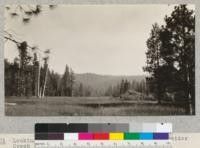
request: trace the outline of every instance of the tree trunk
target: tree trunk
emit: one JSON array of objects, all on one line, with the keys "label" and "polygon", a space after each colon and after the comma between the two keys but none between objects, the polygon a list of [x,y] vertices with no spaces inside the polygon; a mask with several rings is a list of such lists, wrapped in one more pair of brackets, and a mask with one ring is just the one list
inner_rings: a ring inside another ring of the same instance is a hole
[{"label": "tree trunk", "polygon": [[45,76],[43,88],[42,93],[42,98],[44,98],[45,94],[46,83],[47,81],[48,69],[48,65],[46,64],[45,68],[46,66],[45,71],[46,69],[45,74]]},{"label": "tree trunk", "polygon": [[42,87],[40,87],[39,96],[40,99],[42,95]]},{"label": "tree trunk", "polygon": [[185,68],[185,88],[186,96],[188,100],[187,103],[188,103],[186,107],[187,109],[187,114],[192,115],[193,113],[193,109],[192,100],[193,102],[192,98],[192,94],[190,86],[190,84],[189,71],[188,64],[186,64],[184,68]]},{"label": "tree trunk", "polygon": [[41,91],[40,88],[40,64],[39,63],[38,68],[37,72],[38,70],[37,77],[37,94],[36,94],[39,99],[41,97],[40,92]]},{"label": "tree trunk", "polygon": [[39,64],[36,64],[35,67],[35,79],[33,80],[35,80],[34,84],[35,82],[35,95],[38,99],[39,98],[40,84],[40,68]]}]

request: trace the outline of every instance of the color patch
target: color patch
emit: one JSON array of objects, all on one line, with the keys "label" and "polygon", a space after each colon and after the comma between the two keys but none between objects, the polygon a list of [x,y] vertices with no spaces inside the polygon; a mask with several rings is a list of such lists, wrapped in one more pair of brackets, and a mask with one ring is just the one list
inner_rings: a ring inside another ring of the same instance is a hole
[{"label": "color patch", "polygon": [[48,140],[64,140],[64,133],[48,133]]},{"label": "color patch", "polygon": [[154,123],[143,123],[142,126],[142,132],[147,133],[152,132],[156,132],[156,124]]},{"label": "color patch", "polygon": [[48,140],[48,133],[35,133],[35,140]]},{"label": "color patch", "polygon": [[35,126],[35,133],[47,133],[48,131],[48,124],[44,123],[36,123]]},{"label": "color patch", "polygon": [[109,140],[109,133],[94,133],[93,136],[94,140]]},{"label": "color patch", "polygon": [[91,133],[79,133],[78,137],[79,135],[79,140],[93,140],[93,134]]},{"label": "color patch", "polygon": [[87,133],[88,131],[88,124],[86,123],[72,123],[71,125],[71,123],[67,125],[67,128],[66,133]]},{"label": "color patch", "polygon": [[140,134],[138,133],[124,133],[124,139],[127,140],[139,140],[140,138]]},{"label": "color patch", "polygon": [[167,133],[153,133],[153,139],[156,140],[168,140],[169,138],[169,134]]},{"label": "color patch", "polygon": [[153,133],[140,133],[140,140],[153,140]]},{"label": "color patch", "polygon": [[172,131],[172,124],[170,123],[157,123],[156,126],[156,132],[159,133],[171,133]]},{"label": "color patch", "polygon": [[66,130],[67,124],[63,123],[51,123],[53,124],[48,124],[48,133],[64,133]]},{"label": "color patch", "polygon": [[124,140],[124,133],[109,133],[109,139],[112,140]]},{"label": "color patch", "polygon": [[64,136],[64,140],[78,140],[79,138],[79,134],[77,133],[65,133]]}]

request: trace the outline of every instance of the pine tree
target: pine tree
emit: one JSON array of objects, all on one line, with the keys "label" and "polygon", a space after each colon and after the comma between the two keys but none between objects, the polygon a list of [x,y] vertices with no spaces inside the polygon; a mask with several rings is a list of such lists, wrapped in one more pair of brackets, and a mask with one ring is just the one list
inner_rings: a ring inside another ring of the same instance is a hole
[{"label": "pine tree", "polygon": [[34,91],[34,95],[39,98],[40,96],[40,64],[37,53],[34,53],[33,64],[33,79],[34,85],[33,83],[34,87],[33,85]]},{"label": "pine tree", "polygon": [[61,95],[64,96],[69,96],[69,85],[70,87],[69,80],[70,74],[68,65],[66,65],[64,75],[63,73],[61,88]]},{"label": "pine tree", "polygon": [[124,86],[125,82],[124,79],[122,79],[120,85],[120,98],[121,96],[124,92]]},{"label": "pine tree", "polygon": [[78,96],[82,97],[83,95],[83,84],[81,82],[78,89]]},{"label": "pine tree", "polygon": [[127,79],[126,79],[124,83],[124,92],[122,93],[125,93],[129,90],[130,86],[130,84]]},{"label": "pine tree", "polygon": [[69,82],[69,96],[73,96],[73,87],[75,79],[74,73],[72,69],[70,67],[70,71]]},{"label": "pine tree", "polygon": [[160,54],[161,48],[162,46],[160,38],[160,32],[161,30],[157,23],[156,22],[153,26],[149,39],[147,41],[147,47],[148,49],[146,53],[147,61],[147,65],[148,66],[144,67],[144,71],[146,71],[150,73],[151,75],[147,80],[150,85],[151,85],[151,89],[155,96],[158,100],[158,103],[161,103],[161,101],[164,91],[164,89],[162,85],[162,81],[160,77],[162,74],[161,65],[162,67],[163,61]]},{"label": "pine tree", "polygon": [[191,114],[195,114],[195,98],[194,94],[195,90],[194,84],[195,84],[195,50],[195,17],[194,12],[193,10],[189,10],[186,5],[181,5],[175,7],[173,12],[172,12],[171,16],[166,16],[165,19],[166,24],[167,25],[163,26],[161,40],[163,43],[162,47],[163,49],[161,53],[163,57],[164,60],[166,61],[167,65],[172,65],[177,72],[176,75],[177,82],[178,86],[176,87],[176,91],[183,92],[184,92],[185,98],[187,98],[188,102],[187,112]]},{"label": "pine tree", "polygon": [[41,89],[42,93],[41,92],[42,96],[40,97],[44,98],[46,89],[47,79],[49,70],[48,67],[48,63],[50,51],[48,48],[44,53],[47,55],[43,58],[44,60],[44,83],[42,87],[42,91]]},{"label": "pine tree", "polygon": [[28,67],[29,62],[30,64],[31,58],[28,54],[27,47],[27,42],[23,41],[25,42],[20,43],[18,46],[19,53],[20,63],[20,91],[19,89],[20,96],[24,96],[28,94],[29,92],[29,84],[26,83],[30,78],[29,79],[30,75],[30,69]]},{"label": "pine tree", "polygon": [[147,66],[143,69],[148,72],[152,75],[146,79],[150,87],[150,91],[154,93],[160,102],[162,97],[164,96],[167,91],[182,99],[187,100],[186,105],[186,109],[188,114],[195,114],[195,52],[195,15],[193,10],[189,10],[186,5],[180,5],[175,7],[170,16],[165,16],[164,20],[166,24],[160,28],[158,25],[154,25],[147,43],[148,50],[146,54],[147,58]]}]

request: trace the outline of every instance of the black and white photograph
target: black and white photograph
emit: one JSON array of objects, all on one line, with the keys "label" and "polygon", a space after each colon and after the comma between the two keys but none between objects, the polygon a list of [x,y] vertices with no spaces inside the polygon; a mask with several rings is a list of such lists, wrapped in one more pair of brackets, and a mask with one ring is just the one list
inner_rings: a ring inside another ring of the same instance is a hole
[{"label": "black and white photograph", "polygon": [[162,116],[195,115],[195,5],[189,4],[159,4],[99,5],[30,5],[6,5],[4,11],[4,67],[5,111],[5,116]]}]

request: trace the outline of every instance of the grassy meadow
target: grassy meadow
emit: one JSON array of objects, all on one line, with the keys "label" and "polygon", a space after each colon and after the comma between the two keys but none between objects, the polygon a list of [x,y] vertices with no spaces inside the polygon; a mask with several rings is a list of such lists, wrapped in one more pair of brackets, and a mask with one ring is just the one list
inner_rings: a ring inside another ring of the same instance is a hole
[{"label": "grassy meadow", "polygon": [[185,115],[185,110],[182,106],[178,106],[174,104],[169,103],[165,103],[159,106],[156,101],[134,100],[126,100],[118,98],[108,97],[46,97],[45,99],[14,97],[5,97],[5,115],[8,116],[146,116],[153,115],[151,116],[164,115]]}]

